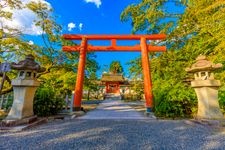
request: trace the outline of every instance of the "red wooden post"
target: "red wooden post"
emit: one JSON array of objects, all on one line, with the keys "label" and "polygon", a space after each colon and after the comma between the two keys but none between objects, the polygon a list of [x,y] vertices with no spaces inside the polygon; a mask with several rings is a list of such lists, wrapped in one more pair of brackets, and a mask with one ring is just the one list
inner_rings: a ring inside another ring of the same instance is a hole
[{"label": "red wooden post", "polygon": [[143,73],[144,83],[144,91],[146,103],[146,112],[151,112],[151,110],[153,106],[153,101],[152,86],[151,77],[150,66],[148,54],[148,50],[146,42],[146,38],[144,37],[143,36],[140,40],[142,62]]},{"label": "red wooden post", "polygon": [[84,74],[85,70],[86,57],[87,49],[87,39],[84,37],[83,39],[82,37],[81,46],[79,60],[77,75],[75,90],[74,103],[73,110],[76,111],[82,110],[81,109],[81,104],[83,89]]}]

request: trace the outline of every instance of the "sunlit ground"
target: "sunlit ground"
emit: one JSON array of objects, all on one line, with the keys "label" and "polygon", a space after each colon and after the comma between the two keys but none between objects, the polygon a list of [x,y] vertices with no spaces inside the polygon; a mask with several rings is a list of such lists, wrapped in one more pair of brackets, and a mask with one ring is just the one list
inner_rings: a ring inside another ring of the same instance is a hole
[{"label": "sunlit ground", "polygon": [[82,107],[83,107],[85,111],[90,111],[96,109],[96,107],[99,105],[97,104],[83,104]]}]

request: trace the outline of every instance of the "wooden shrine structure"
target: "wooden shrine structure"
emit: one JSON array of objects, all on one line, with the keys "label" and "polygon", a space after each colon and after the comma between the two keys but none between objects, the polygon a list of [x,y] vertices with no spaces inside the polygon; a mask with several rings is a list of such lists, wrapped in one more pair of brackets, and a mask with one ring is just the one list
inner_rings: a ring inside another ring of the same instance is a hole
[{"label": "wooden shrine structure", "polygon": [[103,73],[102,76],[101,81],[102,85],[105,85],[105,94],[112,93],[116,94],[120,94],[120,85],[123,85],[125,82],[125,80],[122,74],[116,73]]},{"label": "wooden shrine structure", "polygon": [[[78,52],[80,53],[79,58],[78,69],[76,82],[75,89],[74,102],[73,111],[77,111],[81,110],[81,104],[83,89],[84,74],[85,70],[86,56],[87,52],[100,51],[108,52],[117,51],[134,52],[139,51],[141,52],[142,64],[143,71],[144,85],[144,91],[146,103],[146,111],[150,113],[153,106],[152,80],[151,82],[150,64],[148,52],[161,52],[166,51],[166,46],[155,46],[149,45],[147,44],[147,40],[161,40],[166,38],[165,34],[140,35],[82,35],[70,34],[66,34],[62,37],[67,40],[79,40],[81,41],[80,45],[74,46],[63,46],[63,51],[68,52]],[[117,44],[117,40],[135,40],[140,41],[140,45],[128,46],[118,46]],[[88,42],[92,40],[107,40],[111,41],[111,45],[107,46],[99,46],[89,45]]]}]

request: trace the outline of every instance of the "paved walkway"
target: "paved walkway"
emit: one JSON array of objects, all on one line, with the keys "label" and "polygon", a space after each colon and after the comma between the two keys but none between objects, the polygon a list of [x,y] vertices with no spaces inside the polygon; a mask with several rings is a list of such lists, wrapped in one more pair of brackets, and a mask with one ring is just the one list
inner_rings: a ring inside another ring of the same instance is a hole
[{"label": "paved walkway", "polygon": [[99,106],[94,110],[89,112],[85,115],[81,117],[78,118],[80,119],[150,119],[149,117],[145,117],[143,113],[138,112],[130,106],[120,100],[106,100],[99,104]]}]

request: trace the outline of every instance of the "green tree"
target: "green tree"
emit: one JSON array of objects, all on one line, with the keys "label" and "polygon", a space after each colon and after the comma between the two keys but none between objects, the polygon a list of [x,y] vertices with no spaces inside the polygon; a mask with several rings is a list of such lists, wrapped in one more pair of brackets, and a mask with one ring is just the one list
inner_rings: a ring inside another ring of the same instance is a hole
[{"label": "green tree", "polygon": [[[87,100],[90,100],[90,96],[92,92],[93,93],[97,93],[99,90],[99,86],[98,79],[96,75],[96,72],[91,73],[89,76],[88,75],[85,79],[84,84],[84,88],[87,92]],[[91,97],[92,98],[98,98],[98,95],[95,94],[95,97]]]},{"label": "green tree", "polygon": [[25,52],[32,51],[33,47],[32,45],[28,44],[28,42],[21,37],[23,35],[21,30],[15,27],[9,26],[8,21],[11,21],[13,16],[13,12],[10,10],[16,10],[24,8],[24,7],[21,1],[19,0],[13,0],[15,1],[9,0],[2,0],[0,4],[0,55],[0,61],[2,62],[8,60],[6,61],[11,61],[12,59],[17,60],[18,56],[20,56]]},{"label": "green tree", "polygon": [[[2,0],[0,3],[0,63],[7,61],[8,61],[13,58],[14,55],[15,57],[15,53],[17,54],[21,52],[23,51],[23,49],[19,52],[18,49],[24,47],[26,44],[27,43],[20,39],[21,32],[15,28],[10,27],[4,22],[6,22],[12,19],[12,17],[13,13],[9,10],[14,9],[18,9],[22,8],[22,3],[18,0],[13,1],[9,0]],[[10,78],[15,76],[15,74],[13,73],[11,74],[7,73],[5,77],[6,81],[8,81],[9,82],[5,82],[3,89],[0,94],[4,94],[12,91],[13,89],[11,85],[10,86],[11,82]],[[3,73],[1,71],[0,76],[3,77]]]},{"label": "green tree", "polygon": [[100,68],[98,64],[94,58],[95,58],[95,54],[93,53],[89,53],[87,57],[88,57],[87,60],[85,70],[86,68],[85,76],[84,85],[84,89],[87,90],[88,94],[87,92],[87,100],[90,100],[90,94],[93,93],[97,93],[99,89],[99,85],[97,76],[96,74],[99,69]]},{"label": "green tree", "polygon": [[[76,74],[79,57],[78,53],[66,53],[61,50],[62,45],[76,45],[73,42],[62,39],[61,31],[62,27],[57,21],[53,8],[50,8],[49,5],[40,1],[32,1],[23,6],[20,0],[10,1],[12,0],[4,0],[6,3],[0,3],[0,24],[3,19],[12,19],[12,12],[4,12],[4,7],[19,8],[27,8],[33,12],[37,17],[34,24],[42,29],[41,35],[40,36],[42,40],[40,45],[34,44],[28,44],[28,38],[24,38],[23,35],[24,35],[20,30],[7,28],[6,26],[2,26],[2,30],[0,30],[0,60],[6,60],[5,57],[9,58],[8,61],[17,61],[22,59],[27,54],[33,54],[40,65],[46,68],[46,71],[39,75],[38,79],[42,84],[37,93],[40,95],[36,97],[39,100],[41,100],[39,96],[42,96],[49,88],[50,96],[46,96],[44,101],[48,100],[48,104],[52,103],[62,105],[58,101],[63,100],[61,97],[71,93],[74,88],[75,78],[76,80]],[[87,55],[87,59],[86,72],[92,72],[97,69],[97,63],[95,60],[95,55],[91,53]],[[45,106],[43,100],[35,103],[40,106],[35,106],[35,108],[39,108],[43,106],[48,110],[52,107],[59,107],[55,106]],[[58,103],[54,103],[55,99]]]},{"label": "green tree", "polygon": [[123,69],[120,62],[118,61],[112,61],[110,65],[109,71],[115,74],[118,73],[123,73]]},{"label": "green tree", "polygon": [[[123,12],[121,14],[121,20],[124,22],[131,21],[132,29],[132,33],[141,32],[153,34],[156,33],[164,33],[171,32],[172,29],[173,31],[174,26],[176,23],[176,19],[173,18],[178,18],[181,14],[180,12],[168,10],[168,6],[171,2],[167,0],[157,0],[159,1],[151,0],[141,0],[140,3],[136,4],[132,4],[125,8]],[[178,6],[184,5],[185,1],[186,0],[176,0],[171,3],[173,3]]]},{"label": "green tree", "polygon": [[[153,42],[150,44],[160,44],[162,43],[167,45],[168,51],[159,55],[159,53],[150,53],[151,65],[151,71],[153,82],[153,89],[155,108],[155,114],[159,116],[170,117],[182,117],[187,116],[191,116],[196,104],[196,98],[194,94],[193,90],[183,83],[183,81],[186,77],[186,73],[184,69],[190,62],[184,53],[180,54],[180,48],[181,44],[174,42],[173,34],[177,34],[174,32],[177,28],[177,20],[183,15],[179,12],[172,12],[166,9],[169,1],[162,0],[162,1],[147,0],[143,0],[138,4],[134,4],[127,7],[124,11],[121,16],[122,21],[128,21],[129,18],[132,22],[133,32],[139,32],[141,31],[147,33],[164,33],[168,34],[166,41],[157,42]],[[130,62],[131,65],[130,70],[132,74],[137,75],[142,74],[140,58],[139,58]],[[176,5],[181,6],[181,7],[188,2],[182,1],[177,1]]]},{"label": "green tree", "polygon": [[[178,25],[176,29],[171,36],[173,36],[176,42],[180,45],[173,43],[174,48],[178,47],[180,50],[177,55],[182,59],[186,59],[187,61],[186,65],[189,66],[195,59],[199,54],[207,55],[209,59],[216,63],[221,63],[225,65],[224,57],[225,47],[225,41],[224,43],[225,37],[224,38],[225,30],[225,22],[223,18],[225,17],[224,10],[225,12],[225,1],[221,0],[208,0],[192,1],[188,1],[186,9],[184,14],[179,21]],[[219,97],[220,103],[223,109],[225,104],[224,98],[225,86],[224,87],[225,79],[225,68],[223,67],[220,73],[216,73],[216,77],[221,80],[222,86],[219,92]]]},{"label": "green tree", "polygon": [[[225,45],[224,41],[225,25],[224,17],[225,3],[223,0],[202,0],[196,1],[192,0],[182,1],[185,6],[184,14],[178,16],[177,22],[168,30],[162,23],[161,30],[157,30],[160,32],[165,30],[167,34],[167,40],[165,41],[168,49],[167,52],[156,57],[151,54],[151,66],[153,81],[153,87],[155,102],[155,110],[157,115],[171,117],[190,115],[196,110],[196,97],[194,91],[187,85],[183,82],[187,76],[184,68],[191,65],[199,54],[203,54],[208,56],[208,58],[216,63],[219,62],[225,65],[224,58],[224,51]],[[142,9],[147,13],[147,10],[151,8],[155,10],[150,4],[144,4],[148,1],[143,0],[140,4],[133,5],[133,7],[128,7],[130,12],[125,11],[125,14],[135,23],[141,26],[133,26],[135,31],[147,31],[147,25],[152,26],[150,21],[144,26],[143,20],[139,19],[140,15],[136,15],[136,12]],[[219,96],[220,102],[223,106],[225,104],[223,94],[224,90],[225,72],[223,67],[222,72],[215,74],[222,81],[222,85]],[[137,61],[133,61],[133,67],[141,64]],[[162,8],[157,1],[155,2],[158,8]],[[150,13],[157,18],[156,13]],[[148,14],[144,14],[144,18],[148,16]],[[164,0],[159,2],[165,2]],[[138,70],[134,70],[135,73]],[[147,32],[150,33],[155,33],[153,32]]]},{"label": "green tree", "polygon": [[[74,90],[74,84],[76,80],[76,74],[78,62],[78,53],[66,53],[61,51],[61,47],[64,45],[75,45],[77,44],[70,41],[66,41],[61,38],[61,26],[56,22],[55,17],[51,15],[53,10],[54,9],[49,9],[47,5],[39,2],[32,2],[27,5],[38,17],[38,19],[35,24],[40,27],[43,31],[41,36],[43,40],[43,46],[36,52],[39,57],[43,65],[47,68],[40,79],[42,79],[46,84],[49,79],[48,87],[54,85],[53,87],[59,91],[57,92],[64,95],[69,94]],[[85,70],[85,83],[85,87],[90,87],[87,89],[93,89],[92,82],[92,74],[95,74],[98,69],[98,65],[95,59],[95,53],[88,53],[87,58]]]}]

